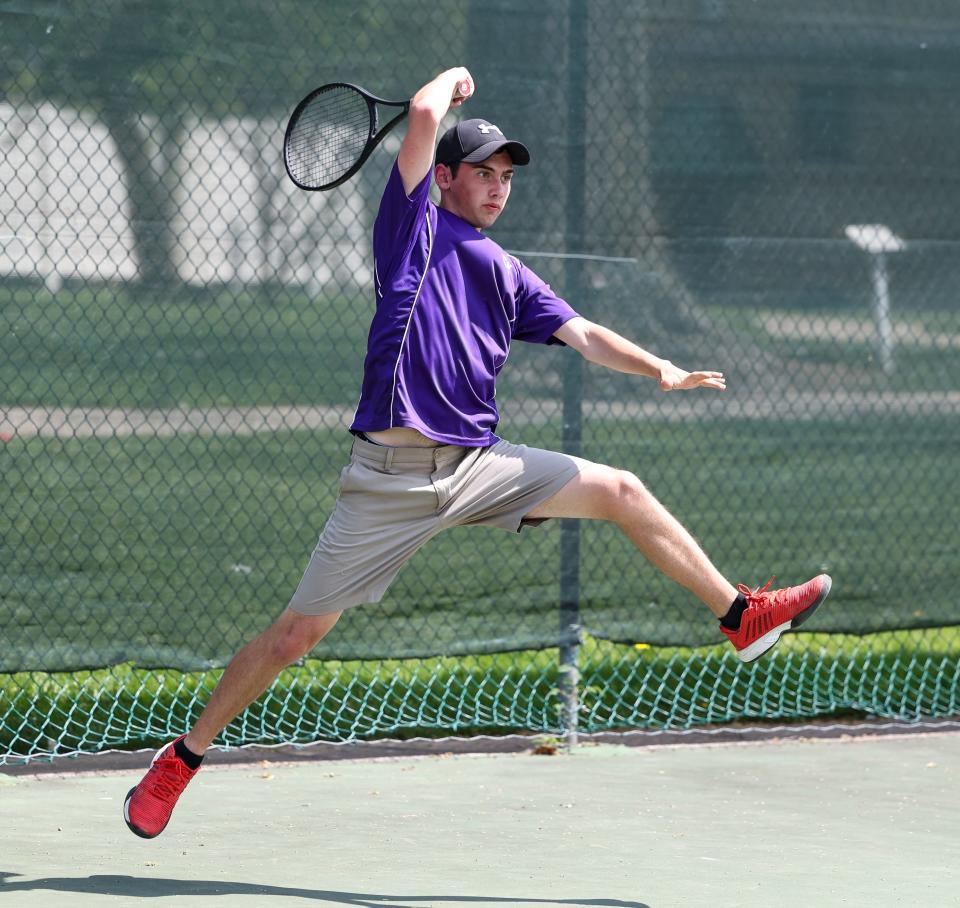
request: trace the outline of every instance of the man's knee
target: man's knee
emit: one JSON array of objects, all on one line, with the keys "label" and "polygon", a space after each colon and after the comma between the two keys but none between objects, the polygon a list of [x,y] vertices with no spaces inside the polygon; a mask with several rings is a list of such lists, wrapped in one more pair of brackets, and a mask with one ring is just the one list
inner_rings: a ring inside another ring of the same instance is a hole
[{"label": "man's knee", "polygon": [[341,613],[317,616],[305,615],[288,608],[280,616],[269,631],[273,659],[280,664],[289,665],[301,659],[321,641],[337,621]]},{"label": "man's knee", "polygon": [[612,519],[616,520],[621,517],[656,505],[656,500],[639,478],[630,471],[617,470],[609,487],[609,505],[611,509]]},{"label": "man's knee", "polygon": [[625,470],[616,470],[611,485],[614,500],[618,503],[630,503],[648,494],[646,488],[640,479],[632,472]]}]

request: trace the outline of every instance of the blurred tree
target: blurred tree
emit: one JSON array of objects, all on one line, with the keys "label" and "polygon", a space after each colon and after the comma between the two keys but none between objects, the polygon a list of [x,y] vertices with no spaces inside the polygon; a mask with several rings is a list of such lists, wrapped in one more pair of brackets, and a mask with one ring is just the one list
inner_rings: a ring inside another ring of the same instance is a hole
[{"label": "blurred tree", "polygon": [[310,54],[321,54],[337,40],[335,28],[302,29],[303,2],[234,4],[229,15],[219,0],[194,0],[189,5],[172,0],[57,0],[20,7],[9,3],[0,14],[1,81],[5,94],[38,105],[45,101],[92,112],[109,130],[124,169],[138,269],[137,282],[143,289],[164,286],[178,277],[171,256],[176,239],[171,232],[173,187],[177,175],[171,170],[186,118],[271,113],[291,103],[291,89]]},{"label": "blurred tree", "polygon": [[[355,81],[384,96],[405,96],[441,69],[462,60],[466,14],[457,0],[436,0],[428,6],[416,0],[386,4],[378,0],[328,0],[320,5],[312,0],[190,0],[38,0],[24,3],[14,0],[0,8],[0,88],[22,111],[46,102],[91,113],[109,129],[124,169],[138,269],[137,282],[143,289],[164,286],[178,278],[172,256],[177,240],[171,228],[179,176],[176,167],[186,130],[199,118],[262,118],[273,127],[310,88],[329,80]],[[267,184],[282,179],[278,136],[270,135],[266,141],[249,141],[242,151]]]},{"label": "blurred tree", "polygon": [[8,95],[23,94],[35,105],[47,101],[93,111],[110,132],[124,168],[141,286],[161,285],[175,277],[170,255],[172,244],[162,170],[154,166],[149,142],[153,139],[144,118],[152,109],[159,112],[161,120],[170,118],[170,98],[153,90],[144,75],[177,51],[184,51],[191,41],[189,24],[183,14],[178,15],[169,0],[155,0],[151,14],[147,15],[147,3],[94,0],[38,4],[16,14],[3,13],[3,52],[6,59],[5,88]]}]

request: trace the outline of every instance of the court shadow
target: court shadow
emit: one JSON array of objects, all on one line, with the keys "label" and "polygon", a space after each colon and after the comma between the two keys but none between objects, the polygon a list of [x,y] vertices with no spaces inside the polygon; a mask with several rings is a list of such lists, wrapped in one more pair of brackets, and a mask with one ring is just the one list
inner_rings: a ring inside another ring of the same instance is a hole
[{"label": "court shadow", "polygon": [[112,875],[94,875],[83,877],[51,877],[17,880],[18,874],[0,871],[0,897],[13,892],[29,892],[38,890],[132,898],[156,898],[180,896],[254,896],[269,898],[291,897],[316,900],[332,905],[356,906],[363,908],[422,908],[422,903],[449,903],[451,907],[460,905],[565,906],[572,908],[651,908],[644,903],[614,899],[549,899],[459,895],[399,895],[379,893],[363,893],[265,885],[225,880],[194,880]]}]

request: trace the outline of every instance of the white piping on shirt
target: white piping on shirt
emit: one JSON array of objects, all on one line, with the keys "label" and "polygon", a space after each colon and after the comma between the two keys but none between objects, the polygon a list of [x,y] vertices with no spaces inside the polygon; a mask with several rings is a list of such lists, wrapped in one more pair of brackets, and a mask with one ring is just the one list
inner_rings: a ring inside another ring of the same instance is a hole
[{"label": "white piping on shirt", "polygon": [[422,275],[414,297],[399,349],[394,371],[390,402],[390,428],[394,428],[394,403],[397,378],[400,362],[415,308],[417,304],[430,261],[434,239],[430,215],[430,210],[428,206],[426,220],[428,236],[428,249]]}]

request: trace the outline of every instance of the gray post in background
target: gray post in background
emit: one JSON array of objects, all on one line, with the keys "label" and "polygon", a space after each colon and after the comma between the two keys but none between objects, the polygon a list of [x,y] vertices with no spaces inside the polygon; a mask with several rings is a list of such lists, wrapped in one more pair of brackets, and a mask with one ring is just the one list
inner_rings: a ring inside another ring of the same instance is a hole
[{"label": "gray post in background", "polygon": [[888,376],[894,373],[894,336],[892,324],[886,254],[903,251],[907,247],[903,239],[895,234],[885,224],[859,224],[846,226],[845,234],[859,248],[870,254],[872,262],[871,272],[873,295],[873,311],[877,334],[877,356],[883,372]]},{"label": "gray post in background", "polygon": [[[585,208],[586,32],[587,23],[586,0],[569,0],[568,43],[567,187],[565,232],[567,253],[574,253],[582,248]],[[561,526],[560,639],[559,686],[565,746],[571,747],[577,744],[579,700],[579,652],[581,640],[580,605],[580,521],[564,519]],[[578,355],[567,355],[563,381],[563,427],[562,446],[564,451],[578,456],[582,455],[582,358]],[[581,259],[569,257],[565,261],[564,285],[566,298],[575,308],[581,304],[584,284]]]}]

